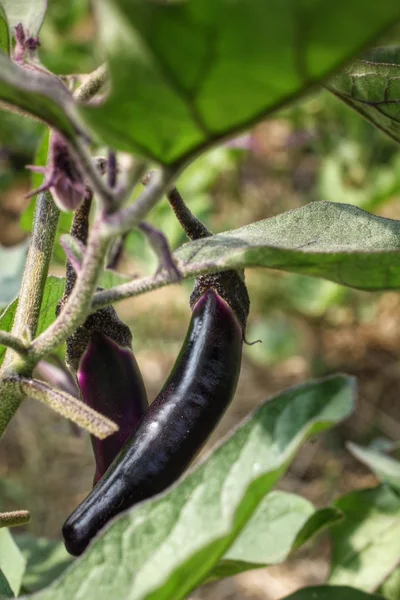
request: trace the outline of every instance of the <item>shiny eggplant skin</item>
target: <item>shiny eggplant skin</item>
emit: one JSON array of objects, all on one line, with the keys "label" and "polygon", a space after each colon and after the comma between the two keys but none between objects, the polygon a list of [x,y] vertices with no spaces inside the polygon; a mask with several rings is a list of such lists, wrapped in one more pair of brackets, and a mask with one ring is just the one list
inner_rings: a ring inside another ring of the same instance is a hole
[{"label": "shiny eggplant skin", "polygon": [[140,421],[148,407],[147,397],[142,377],[133,353],[129,348],[124,348],[100,331],[92,331],[89,344],[81,360],[77,374],[77,378],[81,392],[82,400],[88,405],[114,421],[119,427],[119,431],[103,440],[91,436],[92,444],[96,465],[94,484],[100,479],[118,454],[136,426]]},{"label": "shiny eggplant skin", "polygon": [[234,396],[240,371],[243,340],[242,329],[232,310],[213,289],[208,289],[195,305],[188,331],[181,350],[171,373],[159,395],[150,406],[142,420],[106,473],[96,486],[64,523],[63,532],[66,548],[71,554],[80,555],[98,531],[113,517],[135,504],[161,492],[178,479],[202,447],[222,416]]}]

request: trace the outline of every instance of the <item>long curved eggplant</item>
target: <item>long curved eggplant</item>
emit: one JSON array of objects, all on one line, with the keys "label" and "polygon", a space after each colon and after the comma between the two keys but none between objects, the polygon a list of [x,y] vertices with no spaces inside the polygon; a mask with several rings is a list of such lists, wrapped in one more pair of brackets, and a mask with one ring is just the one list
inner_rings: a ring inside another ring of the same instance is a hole
[{"label": "long curved eggplant", "polygon": [[133,505],[161,492],[178,479],[192,461],[218,423],[234,395],[240,371],[243,340],[243,328],[230,307],[213,288],[206,290],[195,304],[189,328],[181,350],[171,373],[159,395],[150,406],[144,417],[106,473],[88,496],[69,517],[63,526],[63,534],[67,550],[74,555],[81,554],[98,531],[113,517]]}]

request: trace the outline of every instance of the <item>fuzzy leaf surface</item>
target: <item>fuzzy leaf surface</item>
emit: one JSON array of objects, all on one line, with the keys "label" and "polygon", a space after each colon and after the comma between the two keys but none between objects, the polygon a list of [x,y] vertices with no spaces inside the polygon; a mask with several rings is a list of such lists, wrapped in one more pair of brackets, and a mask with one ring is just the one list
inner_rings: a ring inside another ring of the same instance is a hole
[{"label": "fuzzy leaf surface", "polygon": [[320,201],[312,203],[298,209],[291,210],[274,217],[253,223],[238,229],[218,234],[210,238],[189,242],[176,251],[175,256],[190,276],[227,268],[266,267],[327,279],[351,287],[367,290],[400,289],[400,221],[375,216],[351,205]]},{"label": "fuzzy leaf surface", "polygon": [[99,0],[94,4],[97,14],[99,45],[108,55],[112,84],[111,94],[101,106],[84,106],[80,112],[101,139],[112,147],[129,152],[136,152],[167,165],[182,162],[214,143],[254,124],[328,75],[400,18],[400,7],[397,0],[387,0],[383,3],[337,0],[298,0],[291,2],[276,0],[197,0],[189,2],[144,2],[140,0]]}]

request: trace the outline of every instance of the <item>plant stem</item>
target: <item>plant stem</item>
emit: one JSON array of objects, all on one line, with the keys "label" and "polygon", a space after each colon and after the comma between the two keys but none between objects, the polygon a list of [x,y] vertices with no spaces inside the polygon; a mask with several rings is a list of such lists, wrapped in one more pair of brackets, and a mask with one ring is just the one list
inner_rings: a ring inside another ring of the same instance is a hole
[{"label": "plant stem", "polygon": [[167,195],[170,204],[179,222],[190,240],[194,240],[208,237],[213,234],[208,229],[190,210],[184,201],[181,195],[175,186]]},{"label": "plant stem", "polygon": [[87,249],[83,260],[82,267],[72,291],[60,314],[53,324],[34,341],[29,351],[30,356],[35,363],[40,359],[66,340],[84,321],[90,310],[93,293],[96,287],[97,281],[103,267],[104,260],[110,240],[102,231],[102,216],[100,213],[94,223],[88,239]]},{"label": "plant stem", "polygon": [[[13,336],[28,340],[28,342],[35,337],[39,320],[41,304],[54,244],[60,211],[56,206],[49,192],[38,194],[36,205],[32,235],[30,243],[17,307],[11,332]],[[10,366],[14,357],[12,353],[7,352],[2,371],[5,372]],[[26,364],[28,372],[31,366]]]},{"label": "plant stem", "polygon": [[113,236],[122,234],[137,226],[144,218],[147,214],[159,201],[168,188],[172,179],[174,174],[166,170],[161,170],[156,173],[152,179],[150,185],[144,189],[142,193],[134,203],[126,208],[112,214],[106,216],[104,225],[107,231],[108,235]]},{"label": "plant stem", "polygon": [[30,515],[29,511],[25,510],[19,510],[15,511],[0,513],[0,528],[8,528],[27,524],[30,520]]},{"label": "plant stem", "polygon": [[[177,282],[173,272],[163,272],[154,276],[148,276],[135,280],[95,293],[90,311],[94,311],[119,301],[146,293]],[[227,270],[227,266],[217,266],[211,263],[193,263],[186,265],[178,262],[178,268],[182,279],[191,278],[211,273],[213,274]]]},{"label": "plant stem", "polygon": [[162,197],[172,177],[172,173],[160,171],[151,183],[131,206],[114,214],[108,215],[101,211],[98,215],[90,232],[87,244],[87,248],[82,265],[74,287],[59,316],[53,324],[34,341],[29,351],[30,358],[35,363],[67,339],[85,320],[92,310],[92,298],[96,287],[97,281],[103,267],[104,259],[110,242],[115,235],[119,235],[137,225],[156,204]]},{"label": "plant stem", "polygon": [[110,435],[118,431],[118,426],[112,421],[87,405],[77,398],[65,392],[53,388],[45,382],[35,379],[20,377],[10,377],[7,381],[10,385],[20,389],[24,395],[28,396],[45,404],[59,414],[85,429],[90,433],[100,439],[104,439]]},{"label": "plant stem", "polygon": [[108,79],[108,75],[107,66],[104,64],[88,75],[84,81],[74,93],[74,97],[77,102],[87,102],[97,94]]},{"label": "plant stem", "polygon": [[24,342],[20,338],[9,333],[5,331],[0,331],[0,344],[7,347],[11,349],[15,352],[23,356],[27,353],[27,347]]},{"label": "plant stem", "polygon": [[[38,325],[43,293],[56,234],[59,216],[59,211],[48,192],[38,194],[36,205],[32,235],[25,267],[17,308],[11,333],[16,338],[26,339],[28,343],[35,337]],[[18,408],[24,396],[21,392],[11,388],[4,380],[0,380],[0,436],[2,435],[12,417]],[[1,371],[2,378],[9,373],[16,373],[30,376],[34,363],[30,360],[29,351],[22,356],[15,357],[15,348],[7,351]]]}]

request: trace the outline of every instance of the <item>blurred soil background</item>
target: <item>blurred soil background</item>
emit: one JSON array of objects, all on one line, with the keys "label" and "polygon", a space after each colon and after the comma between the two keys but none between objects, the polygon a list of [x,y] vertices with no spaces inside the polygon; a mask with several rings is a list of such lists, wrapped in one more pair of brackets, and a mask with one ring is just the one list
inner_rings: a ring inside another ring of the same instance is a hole
[{"label": "blurred soil background", "polygon": [[[250,341],[261,339],[263,343],[246,347],[238,390],[235,399],[209,443],[208,448],[265,399],[285,388],[312,378],[340,371],[356,375],[359,386],[358,405],[354,416],[342,425],[305,445],[278,487],[305,496],[317,506],[325,506],[342,493],[375,484],[373,476],[346,451],[346,441],[381,447],[400,438],[399,405],[400,369],[400,296],[396,293],[366,293],[348,289],[330,282],[256,268],[245,273],[252,303],[247,336]],[[396,146],[327,92],[316,90],[305,99],[230,145],[220,148],[197,160],[177,183],[188,205],[215,232],[231,229],[319,200],[351,203],[381,216],[398,218],[400,205],[400,152]],[[90,441],[86,434],[77,435],[69,423],[34,401],[25,401],[0,445],[0,510],[27,508],[33,513],[29,533],[57,539],[64,519],[89,491],[94,473]],[[20,117],[0,112],[0,301],[4,305],[14,296],[13,285],[18,287],[33,210],[23,196],[32,184],[24,165],[32,162],[44,130],[41,125]],[[118,304],[118,314],[132,326],[135,352],[151,399],[158,393],[177,356],[189,322],[190,281]],[[328,572],[329,538],[321,536],[282,565],[253,571],[203,587],[192,595],[193,600],[275,600],[303,586],[323,582]],[[42,60],[57,73],[88,73],[102,57],[94,56],[92,47],[93,25],[88,2],[53,0],[42,37]],[[119,270],[130,275],[153,273],[157,261],[141,235],[135,232],[128,236]],[[152,214],[151,221],[166,233],[173,249],[186,240],[165,200]],[[63,275],[63,253],[58,247],[52,267],[53,274]],[[62,217],[62,227],[68,231],[68,217]]]}]

